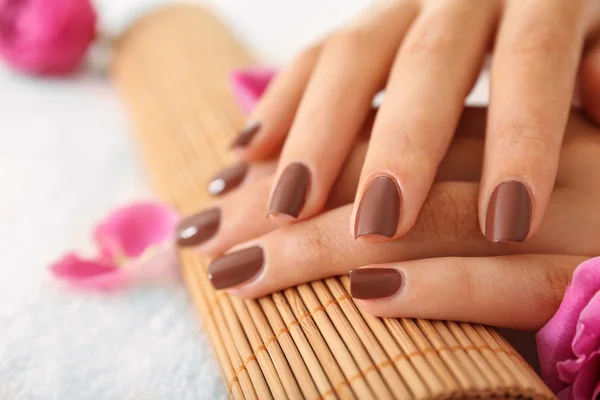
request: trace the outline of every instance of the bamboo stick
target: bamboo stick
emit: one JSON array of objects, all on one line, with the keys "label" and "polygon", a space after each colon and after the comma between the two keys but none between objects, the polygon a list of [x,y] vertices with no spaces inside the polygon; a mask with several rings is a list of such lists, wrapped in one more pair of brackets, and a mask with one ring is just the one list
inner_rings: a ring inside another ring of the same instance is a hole
[{"label": "bamboo stick", "polygon": [[342,339],[342,333],[336,330],[323,307],[312,289],[309,285],[302,285],[298,287],[298,292],[302,300],[308,309],[312,317],[338,364],[348,382],[358,398],[373,398],[374,394],[365,380],[365,377],[360,370],[352,356],[347,346]]},{"label": "bamboo stick", "polygon": [[[286,326],[282,317],[285,313],[280,314],[281,310],[287,310],[288,307],[284,298],[280,293],[273,294],[273,299],[266,297],[259,300],[261,306],[265,312],[271,326],[283,348],[290,365],[299,381],[304,382],[308,382],[311,377],[318,390],[318,394],[314,392],[308,383],[302,385],[304,397],[309,399],[316,398],[336,398],[333,389],[307,340],[297,322]],[[302,360],[306,365],[300,364]],[[291,318],[294,322],[293,314]]]},{"label": "bamboo stick", "polygon": [[273,297],[278,308],[287,326],[299,326],[305,334],[308,341],[325,373],[333,386],[333,392],[342,398],[355,398],[352,390],[350,384],[344,376],[339,365],[336,361],[317,326],[314,321],[311,314],[306,308],[298,294],[294,289],[288,289],[283,292],[285,301],[276,293]]},{"label": "bamboo stick", "polygon": [[[245,315],[241,320],[243,327],[249,329],[255,329],[259,337],[255,339],[255,344],[253,344],[255,355],[263,348],[268,352],[274,368],[284,390],[286,396],[273,392],[276,399],[285,397],[292,398],[302,398],[302,393],[295,376],[286,359],[286,357],[265,316],[257,301],[253,300],[241,301],[233,298],[234,306],[238,315]],[[302,379],[301,384],[302,388],[306,385],[306,395],[311,398],[316,398],[317,395],[311,380],[299,371],[299,378]],[[249,314],[246,314],[242,311],[237,310],[245,304]],[[294,359],[294,364],[299,362],[303,365],[302,360]]]}]

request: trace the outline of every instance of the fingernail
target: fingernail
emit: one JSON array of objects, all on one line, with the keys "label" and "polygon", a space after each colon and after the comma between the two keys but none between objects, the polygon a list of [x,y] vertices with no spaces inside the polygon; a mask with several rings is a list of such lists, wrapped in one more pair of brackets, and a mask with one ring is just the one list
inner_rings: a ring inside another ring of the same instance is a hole
[{"label": "fingernail", "polygon": [[527,187],[522,183],[515,180],[504,182],[497,186],[492,195],[489,202],[486,219],[486,228],[485,232],[487,240],[495,242],[520,242],[524,241],[529,233],[532,215],[532,201]]},{"label": "fingernail", "polygon": [[238,134],[238,135],[231,144],[229,148],[242,148],[247,146],[258,131],[260,129],[261,125],[260,121],[255,120],[248,123]]},{"label": "fingernail", "polygon": [[309,181],[309,170],[303,163],[292,163],[284,170],[274,191],[272,196],[271,201],[267,215],[278,214],[285,214],[297,218],[299,215],[304,205]]},{"label": "fingernail", "polygon": [[389,176],[379,176],[370,183],[363,196],[359,206],[356,219],[355,238],[369,234],[381,235],[387,237],[393,237],[397,230],[400,211],[401,195],[394,181]]},{"label": "fingernail", "polygon": [[240,185],[247,173],[249,166],[245,163],[239,163],[235,165],[224,169],[215,176],[213,177],[208,186],[208,192],[212,195],[220,195],[224,194]]},{"label": "fingernail", "polygon": [[227,254],[214,260],[208,267],[208,276],[215,289],[219,290],[231,287],[243,283],[258,274],[263,267],[264,261],[263,248],[255,246]]},{"label": "fingernail", "polygon": [[398,292],[401,288],[403,279],[401,273],[395,269],[391,268],[360,268],[362,269],[351,270],[349,274],[350,280],[350,289],[352,297],[359,299],[375,299],[388,297]]},{"label": "fingernail", "polygon": [[216,208],[213,208],[188,217],[182,220],[177,227],[176,234],[177,244],[182,247],[196,246],[209,239],[217,232],[220,224],[220,209]]}]

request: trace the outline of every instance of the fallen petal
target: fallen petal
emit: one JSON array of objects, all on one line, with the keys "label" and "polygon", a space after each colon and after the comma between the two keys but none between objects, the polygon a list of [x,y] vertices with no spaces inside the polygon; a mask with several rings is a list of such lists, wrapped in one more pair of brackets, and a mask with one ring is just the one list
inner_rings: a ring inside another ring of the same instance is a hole
[{"label": "fallen petal", "polygon": [[102,290],[108,290],[123,286],[126,277],[123,269],[119,268],[105,260],[100,259],[96,260],[89,260],[83,259],[72,253],[67,255],[59,261],[50,266],[50,270],[53,275],[75,288],[81,289]]},{"label": "fallen petal", "polygon": [[117,270],[116,266],[107,262],[106,260],[86,260],[81,258],[75,254],[69,253],[62,259],[51,265],[50,269],[54,275],[60,278],[68,280],[83,280],[91,277],[95,277],[101,275],[111,273]]}]

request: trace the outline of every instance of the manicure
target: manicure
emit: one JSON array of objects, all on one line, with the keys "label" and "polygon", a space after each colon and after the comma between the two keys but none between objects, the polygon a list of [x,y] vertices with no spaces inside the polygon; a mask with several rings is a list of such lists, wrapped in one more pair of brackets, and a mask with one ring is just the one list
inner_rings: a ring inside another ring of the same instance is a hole
[{"label": "manicure", "polygon": [[364,193],[357,212],[355,228],[355,238],[369,234],[379,235],[387,237],[392,237],[396,234],[400,212],[401,195],[394,181],[389,176],[379,176],[372,181]]},{"label": "manicure", "polygon": [[294,218],[298,217],[304,205],[309,182],[309,170],[303,163],[292,163],[284,170],[273,193],[267,215],[268,216],[275,214],[283,214],[288,215]]},{"label": "manicure", "polygon": [[238,285],[250,279],[255,276],[262,270],[264,263],[264,256],[262,247],[255,246],[227,254],[214,260],[208,267],[208,276],[215,289],[219,290]]},{"label": "manicure", "polygon": [[231,144],[230,147],[231,149],[238,148],[243,148],[247,146],[253,138],[258,132],[261,126],[260,121],[254,120],[246,125],[238,134],[238,135]]},{"label": "manicure", "polygon": [[350,289],[352,297],[359,299],[375,299],[388,297],[393,295],[401,289],[403,279],[401,274],[398,270],[391,268],[360,268],[362,269],[351,270],[349,274],[350,280]]},{"label": "manicure", "polygon": [[196,246],[209,239],[217,233],[220,223],[220,209],[216,208],[213,208],[183,219],[179,224],[176,231],[176,237],[178,245],[182,247]]},{"label": "manicure", "polygon": [[497,242],[521,242],[525,240],[529,233],[532,215],[532,202],[528,188],[522,182],[515,180],[511,180],[502,183],[496,187],[489,201],[486,219],[485,237],[490,241]]},{"label": "manicure", "polygon": [[236,165],[226,168],[213,177],[208,186],[208,192],[212,195],[220,195],[224,194],[240,185],[246,176],[249,167],[247,163],[238,163]]}]

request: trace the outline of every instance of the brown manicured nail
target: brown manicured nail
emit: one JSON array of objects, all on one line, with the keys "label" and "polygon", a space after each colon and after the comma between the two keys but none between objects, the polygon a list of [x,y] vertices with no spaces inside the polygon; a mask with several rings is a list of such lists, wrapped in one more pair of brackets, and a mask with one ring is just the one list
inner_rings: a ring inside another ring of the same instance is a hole
[{"label": "brown manicured nail", "polygon": [[247,146],[259,130],[261,126],[260,121],[255,120],[248,123],[238,134],[238,135],[231,144],[229,148],[242,148]]},{"label": "brown manicured nail", "polygon": [[522,183],[515,180],[504,182],[497,186],[492,195],[489,202],[486,219],[486,228],[485,233],[487,240],[495,242],[521,242],[525,240],[529,233],[532,215],[532,201],[527,187]]},{"label": "brown manicured nail", "polygon": [[267,215],[278,214],[285,214],[297,218],[299,215],[304,205],[309,182],[309,170],[303,163],[292,163],[283,171],[272,196],[271,201]]},{"label": "brown manicured nail", "polygon": [[400,211],[401,195],[394,181],[389,176],[379,176],[372,181],[364,193],[357,212],[355,228],[355,238],[369,234],[381,235],[387,237],[393,237],[397,230]]},{"label": "brown manicured nail", "polygon": [[188,217],[182,220],[179,224],[176,231],[177,244],[182,247],[186,247],[198,245],[212,237],[218,230],[220,223],[220,209],[216,208],[213,208]]},{"label": "brown manicured nail", "polygon": [[224,194],[240,185],[247,173],[249,167],[247,163],[240,163],[224,169],[215,176],[213,177],[208,186],[208,192],[212,195],[220,195]]},{"label": "brown manicured nail", "polygon": [[227,254],[214,260],[208,267],[208,276],[215,289],[219,290],[224,289],[243,283],[258,274],[263,267],[264,261],[263,248],[255,246]]},{"label": "brown manicured nail", "polygon": [[351,287],[351,295],[357,299],[375,299],[388,297],[398,292],[401,288],[403,279],[401,273],[395,269],[391,268],[363,268],[361,269],[351,270],[349,274]]}]

